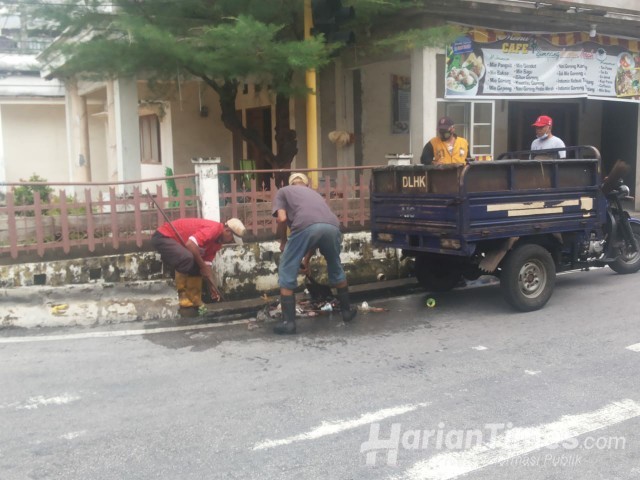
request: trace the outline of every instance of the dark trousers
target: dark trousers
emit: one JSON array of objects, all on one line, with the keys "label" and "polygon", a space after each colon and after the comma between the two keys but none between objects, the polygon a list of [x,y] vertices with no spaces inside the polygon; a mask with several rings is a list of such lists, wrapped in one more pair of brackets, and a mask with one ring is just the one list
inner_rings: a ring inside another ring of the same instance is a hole
[{"label": "dark trousers", "polygon": [[189,275],[200,275],[200,269],[195,261],[192,253],[173,238],[167,237],[156,231],[151,238],[151,242],[154,248],[160,253],[162,261],[170,267],[178,272]]}]

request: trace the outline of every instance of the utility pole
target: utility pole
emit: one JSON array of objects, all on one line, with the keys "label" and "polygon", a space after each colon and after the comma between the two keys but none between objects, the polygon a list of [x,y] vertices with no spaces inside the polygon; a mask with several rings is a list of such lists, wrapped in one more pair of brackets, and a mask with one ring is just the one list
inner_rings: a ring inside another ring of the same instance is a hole
[{"label": "utility pole", "polygon": [[[306,99],[306,122],[307,144],[307,167],[310,169],[318,169],[318,137],[317,114],[317,91],[316,72],[314,68],[306,71],[305,79],[306,85],[309,90]],[[313,27],[311,0],[304,0],[304,36],[305,40],[311,39],[311,31]],[[311,186],[315,188],[318,184],[318,178],[317,171],[311,171],[309,175]]]}]

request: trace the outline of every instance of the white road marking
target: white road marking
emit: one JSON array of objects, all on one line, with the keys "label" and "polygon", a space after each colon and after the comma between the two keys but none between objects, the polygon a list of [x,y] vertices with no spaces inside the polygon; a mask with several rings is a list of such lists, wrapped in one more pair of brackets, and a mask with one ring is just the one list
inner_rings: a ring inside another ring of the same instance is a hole
[{"label": "white road marking", "polygon": [[416,463],[405,472],[400,478],[410,480],[449,480],[485,467],[503,462],[515,457],[603,428],[640,416],[640,405],[629,398],[618,402],[613,402],[598,410],[582,414],[563,416],[558,421],[529,428],[514,428],[501,435],[497,435],[494,442],[482,444],[467,450],[440,454]]},{"label": "white road marking", "polygon": [[86,430],[81,430],[83,431],[70,432],[62,435],[58,438],[69,440],[71,440],[78,437],[83,435],[86,434]]},{"label": "white road marking", "polygon": [[488,348],[484,346],[480,345],[478,346],[472,347],[472,349],[480,351],[487,350]]},{"label": "white road marking", "polygon": [[10,408],[14,408],[17,410],[27,410],[36,409],[43,406],[56,405],[61,405],[71,403],[82,398],[76,395],[64,394],[64,395],[53,397],[48,397],[40,396],[30,397],[25,403],[16,402],[4,405],[0,405],[0,409]]},{"label": "white road marking", "polygon": [[625,348],[628,349],[635,352],[640,352],[640,343],[636,344],[634,344],[627,347]]},{"label": "white road marking", "polygon": [[326,422],[322,422],[321,425],[307,432],[277,440],[266,440],[255,444],[252,450],[263,450],[290,444],[296,442],[315,439],[329,435],[352,429],[389,418],[407,413],[429,405],[429,403],[417,403],[419,404],[405,405],[379,410],[380,411],[366,413],[357,418],[345,420]]},{"label": "white road marking", "polygon": [[0,344],[37,342],[97,338],[123,337],[126,336],[145,335],[161,333],[217,328],[231,325],[246,324],[251,320],[246,319],[219,323],[214,323],[183,326],[146,329],[91,332],[74,334],[39,336],[17,337],[0,338]]},{"label": "white road marking", "polygon": [[524,370],[525,373],[529,375],[536,375],[540,373],[541,373],[541,371],[531,370]]}]

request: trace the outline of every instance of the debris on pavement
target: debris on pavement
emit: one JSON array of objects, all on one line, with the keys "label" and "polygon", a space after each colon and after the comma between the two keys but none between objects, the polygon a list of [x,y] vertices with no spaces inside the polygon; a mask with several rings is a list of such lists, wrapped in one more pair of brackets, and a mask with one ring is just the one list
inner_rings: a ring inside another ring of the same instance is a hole
[{"label": "debris on pavement", "polygon": [[265,322],[269,318],[269,314],[268,310],[269,306],[267,306],[261,310],[257,312],[256,319],[257,322]]},{"label": "debris on pavement", "polygon": [[371,312],[375,313],[388,311],[388,309],[380,307],[373,307],[368,304],[369,303],[365,301],[360,305],[358,306],[358,310],[362,313],[367,313]]},{"label": "debris on pavement", "polygon": [[256,319],[251,318],[253,319],[250,319],[247,325],[248,330],[251,330],[249,331],[256,329],[261,328],[261,327],[256,320]]},{"label": "debris on pavement", "polygon": [[[296,304],[296,316],[300,318],[306,318],[330,315],[334,312],[340,312],[340,305],[338,300],[333,294],[331,288],[327,285],[320,284],[308,274],[305,279],[305,293],[308,298],[298,300]],[[255,319],[250,319],[248,326],[249,331],[260,327],[262,323],[281,318],[282,311],[280,302],[265,294],[261,297],[266,303],[262,309],[257,312]],[[369,306],[368,302],[364,302],[356,307],[362,312],[383,312],[388,310],[384,308]]]},{"label": "debris on pavement", "polygon": [[66,314],[69,306],[68,304],[54,304],[51,308],[51,313],[54,315],[62,315]]}]

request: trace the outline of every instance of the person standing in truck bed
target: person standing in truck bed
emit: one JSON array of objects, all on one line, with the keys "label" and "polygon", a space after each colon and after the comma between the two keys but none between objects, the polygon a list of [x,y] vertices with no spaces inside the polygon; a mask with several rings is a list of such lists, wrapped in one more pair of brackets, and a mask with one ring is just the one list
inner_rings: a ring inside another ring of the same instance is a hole
[{"label": "person standing in truck bed", "polygon": [[[551,117],[543,115],[538,117],[532,126],[535,127],[536,137],[532,142],[531,147],[532,151],[538,150],[557,149],[562,149],[566,148],[564,141],[553,134],[552,131],[553,121]],[[566,158],[566,150],[561,150],[549,155],[548,153],[545,157],[552,158]],[[537,158],[542,159],[543,155],[538,155],[532,154],[532,158]]]},{"label": "person standing in truck bed", "polygon": [[421,161],[422,165],[465,164],[469,153],[468,141],[456,134],[453,120],[448,117],[441,117],[438,122],[438,135],[430,140],[424,147],[421,157]]}]

